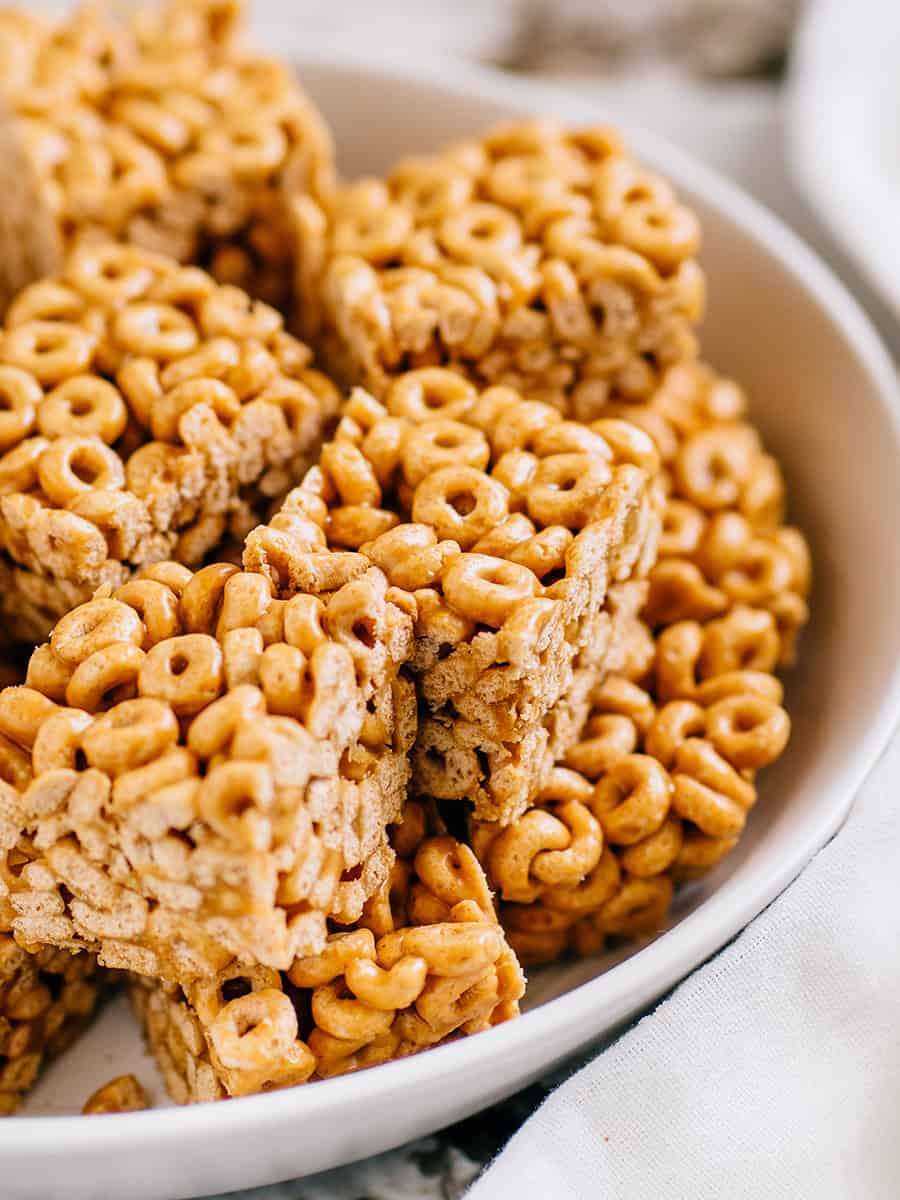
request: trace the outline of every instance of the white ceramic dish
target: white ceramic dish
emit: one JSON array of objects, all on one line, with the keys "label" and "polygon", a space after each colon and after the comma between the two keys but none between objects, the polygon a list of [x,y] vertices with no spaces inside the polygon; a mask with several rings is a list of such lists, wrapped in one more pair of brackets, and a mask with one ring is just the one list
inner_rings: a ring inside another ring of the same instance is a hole
[{"label": "white ceramic dish", "polygon": [[[636,133],[632,141],[643,158],[672,178],[703,219],[712,308],[705,331],[707,355],[750,387],[757,419],[788,470],[795,514],[814,539],[817,569],[814,619],[804,647],[804,668],[791,683],[795,733],[788,755],[765,779],[763,799],[738,850],[704,887],[683,898],[670,930],[608,971],[608,960],[554,968],[534,978],[527,1015],[487,1034],[354,1076],[224,1104],[87,1119],[39,1114],[76,1110],[90,1089],[124,1068],[152,1077],[133,1028],[115,1006],[84,1041],[40,1083],[23,1117],[0,1123],[0,1194],[19,1200],[188,1197],[276,1181],[374,1153],[451,1122],[513,1092],[649,1003],[727,941],[789,882],[838,827],[896,720],[900,703],[900,628],[895,611],[900,589],[900,559],[895,528],[900,509],[900,405],[891,365],[863,313],[821,262],[776,220],[723,180],[668,146]],[[604,116],[582,100],[465,67],[379,67],[321,56],[302,63],[301,76],[333,124],[348,173],[381,168],[402,152],[425,149],[507,117],[547,110],[579,123]]]},{"label": "white ceramic dish", "polygon": [[896,69],[900,51],[900,7],[891,0],[821,0],[809,5],[793,50],[789,100],[789,153],[792,166],[810,202],[835,238],[866,274],[868,280],[891,305],[895,316],[900,316],[900,222],[896,219],[900,194],[900,72]]}]

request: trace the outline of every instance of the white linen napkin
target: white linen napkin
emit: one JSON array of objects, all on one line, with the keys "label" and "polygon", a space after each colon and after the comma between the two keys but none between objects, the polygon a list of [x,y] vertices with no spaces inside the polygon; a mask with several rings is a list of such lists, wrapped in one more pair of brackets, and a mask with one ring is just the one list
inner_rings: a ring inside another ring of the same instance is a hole
[{"label": "white linen napkin", "polygon": [[727,948],[683,982],[660,1006],[558,1088],[523,1126],[468,1194],[467,1200],[613,1200],[653,1197],[698,1200],[896,1199],[900,1194],[900,736],[895,739],[861,791],[846,825],[794,883]]}]

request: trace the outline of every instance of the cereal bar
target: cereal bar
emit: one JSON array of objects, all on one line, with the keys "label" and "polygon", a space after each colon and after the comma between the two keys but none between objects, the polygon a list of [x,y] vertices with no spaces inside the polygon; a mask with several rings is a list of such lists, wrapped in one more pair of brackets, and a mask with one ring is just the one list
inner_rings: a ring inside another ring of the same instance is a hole
[{"label": "cereal bar", "polygon": [[[297,286],[310,335],[316,337],[331,368],[382,397],[391,377],[418,365],[452,365],[479,383],[508,385],[586,420],[598,416],[610,393],[641,387],[666,365],[696,356],[694,326],[703,311],[704,279],[695,257],[699,241],[698,222],[664,181],[639,164],[609,127],[567,131],[551,120],[515,122],[433,155],[399,161],[383,180],[370,178],[341,187],[328,211],[327,254],[322,274],[310,276],[308,261],[298,272]],[[322,234],[302,198],[295,217],[297,243],[308,244]]]},{"label": "cereal bar", "polygon": [[408,1055],[464,1035],[475,1033],[516,1016],[524,985],[522,973],[497,921],[482,871],[470,849],[447,835],[420,839],[425,821],[417,805],[411,804],[394,840],[398,857],[391,877],[367,906],[361,921],[352,929],[333,932],[319,955],[297,959],[286,974],[228,966],[214,979],[178,988],[135,977],[131,992],[150,1046],[174,1100],[183,1103],[244,1095],[344,1073]]},{"label": "cereal bar", "polygon": [[[483,391],[448,369],[424,368],[395,379],[381,404],[360,388],[349,399],[335,437],[302,484],[290,492],[281,511],[321,526],[330,544],[363,553],[410,597],[415,609],[415,653],[412,664],[422,711],[415,761],[417,791],[441,799],[470,799],[484,818],[509,820],[526,806],[558,753],[574,740],[587,713],[586,698],[614,643],[612,617],[617,607],[633,612],[643,593],[629,581],[643,577],[655,557],[659,519],[658,460],[649,437],[625,422],[600,420],[589,427],[563,420],[557,410],[501,387]],[[260,570],[256,532],[247,541],[246,565]]]},{"label": "cereal bar", "polygon": [[[283,194],[289,189],[295,208],[325,204],[332,189],[333,151],[329,130],[284,65],[244,50],[238,35],[242,5],[231,0],[167,0],[139,7],[129,16],[98,5],[85,6],[67,17],[50,21],[14,10],[0,11],[0,77],[12,116],[0,123],[0,166],[6,167],[25,155],[38,179],[26,232],[31,246],[41,237],[43,269],[19,278],[19,286],[54,266],[53,253],[86,239],[113,238],[210,269],[222,282],[237,284],[271,303],[287,306],[295,264]],[[0,199],[0,225],[21,220],[21,199],[15,187]],[[311,241],[297,256],[321,255],[321,248]],[[0,283],[11,283],[5,260]],[[20,180],[4,169],[4,179]]]},{"label": "cereal bar", "polygon": [[140,566],[172,556],[189,565],[199,565],[229,534],[241,538],[316,458],[326,426],[337,409],[338,391],[312,366],[310,350],[285,332],[280,314],[231,285],[218,285],[207,273],[133,247],[107,243],[81,246],[70,254],[60,275],[30,285],[12,302],[0,337],[0,585],[9,629],[23,640],[42,641],[55,620],[86,599],[98,585],[122,586]]},{"label": "cereal bar", "polygon": [[285,970],[299,954],[317,953],[324,945],[327,916],[351,922],[387,876],[393,856],[385,834],[405,799],[416,716],[412,684],[399,671],[411,652],[411,618],[397,603],[384,575],[360,554],[296,549],[284,537],[285,523],[297,534],[300,520],[276,517],[267,531],[279,546],[281,577],[260,573],[219,562],[194,573],[172,561],[147,567],[118,589],[108,587],[61,619],[30,661],[25,686],[0,692],[0,726],[7,778],[16,788],[4,881],[16,936],[26,942],[95,949],[105,964],[179,981],[214,975],[233,959]]}]

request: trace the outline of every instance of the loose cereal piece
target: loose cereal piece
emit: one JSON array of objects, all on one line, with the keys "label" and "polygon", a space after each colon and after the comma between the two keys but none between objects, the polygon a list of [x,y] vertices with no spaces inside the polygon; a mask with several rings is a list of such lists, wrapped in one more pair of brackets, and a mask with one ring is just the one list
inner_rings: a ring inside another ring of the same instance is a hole
[{"label": "loose cereal piece", "polygon": [[[470,799],[484,819],[510,820],[533,798],[554,758],[576,738],[587,712],[587,695],[614,649],[614,613],[632,614],[644,598],[641,582],[655,556],[662,496],[657,476],[658,458],[649,437],[625,422],[600,420],[588,427],[563,419],[556,410],[501,387],[482,391],[447,369],[429,368],[406,373],[393,382],[382,404],[359,388],[350,396],[333,442],[325,446],[320,462],[288,496],[271,528],[247,538],[245,566],[266,572],[279,553],[272,529],[282,523],[287,538],[293,525],[320,530],[328,545],[363,554],[386,574],[391,585],[407,594],[415,613],[415,654],[411,664],[423,712],[414,762],[417,791],[441,799]],[[333,568],[341,556],[324,560]]]},{"label": "loose cereal piece", "polygon": [[525,979],[497,921],[483,873],[470,849],[447,835],[422,839],[427,826],[421,806],[410,802],[392,839],[398,856],[391,877],[368,903],[361,920],[352,928],[331,933],[321,953],[297,959],[286,974],[228,966],[214,979],[175,989],[136,977],[131,994],[171,1096],[181,1103],[243,1095],[337,1075],[405,1056],[516,1017]]},{"label": "loose cereal piece", "polygon": [[121,588],[144,565],[173,556],[190,566],[202,563],[228,535],[243,537],[316,457],[325,427],[337,409],[337,391],[311,364],[311,351],[286,333],[279,313],[234,287],[217,285],[207,273],[137,248],[109,244],[83,246],[71,253],[60,275],[26,287],[9,309],[0,345],[0,534],[3,601],[11,633],[32,644],[45,636],[55,620],[89,597],[98,584]]},{"label": "loose cereal piece", "polygon": [[[8,931],[0,932],[0,1116],[13,1113],[45,1064],[71,1045],[88,1023],[104,990],[107,973],[99,969],[95,958],[85,953],[73,955],[64,950],[44,946],[29,953],[17,943]],[[4,898],[0,894],[0,914],[7,907]]]},{"label": "loose cereal piece", "polygon": [[145,1090],[132,1073],[114,1078],[96,1090],[85,1103],[82,1109],[82,1115],[94,1115],[140,1111],[149,1108],[149,1103]]},{"label": "loose cereal piece", "polygon": [[215,563],[195,573],[172,561],[147,567],[116,591],[106,588],[64,617],[31,659],[25,686],[0,692],[3,800],[9,811],[7,884],[14,932],[22,941],[96,950],[103,963],[177,981],[214,976],[233,959],[285,970],[298,954],[318,953],[324,943],[327,915],[351,922],[389,874],[392,858],[385,827],[397,818],[405,795],[416,716],[412,685],[399,671],[411,653],[411,619],[394,601],[386,576],[359,553],[329,553],[314,525],[302,535],[295,521],[289,539],[280,523],[256,531],[272,537],[266,574]]},{"label": "loose cereal piece", "polygon": [[[384,180],[370,178],[340,188],[329,211],[325,267],[316,275],[308,261],[298,264],[297,282],[309,333],[324,347],[331,368],[383,397],[391,379],[412,365],[451,365],[481,384],[510,385],[583,420],[596,419],[612,392],[645,388],[666,365],[696,356],[695,326],[703,309],[704,279],[695,257],[699,242],[699,223],[666,182],[637,163],[613,130],[597,126],[568,132],[552,120],[536,119],[497,128],[482,138],[397,163]],[[320,243],[323,220],[301,195],[295,207],[297,244]]]},{"label": "loose cereal piece", "polygon": [[[312,237],[294,253],[283,192],[289,190],[295,207],[326,205],[333,186],[333,150],[329,130],[288,69],[269,58],[249,53],[237,38],[242,5],[218,0],[166,0],[136,7],[128,18],[92,5],[50,22],[11,9],[0,14],[0,67],[11,114],[0,121],[0,164],[26,159],[38,181],[26,192],[27,173],[4,171],[4,195],[0,204],[0,228],[21,228],[23,241],[0,269],[0,285],[21,285],[57,266],[59,249],[86,240],[113,238],[210,269],[222,282],[237,285],[272,303],[287,306],[294,268],[322,255]],[[29,199],[28,220],[23,219],[23,200]]]}]

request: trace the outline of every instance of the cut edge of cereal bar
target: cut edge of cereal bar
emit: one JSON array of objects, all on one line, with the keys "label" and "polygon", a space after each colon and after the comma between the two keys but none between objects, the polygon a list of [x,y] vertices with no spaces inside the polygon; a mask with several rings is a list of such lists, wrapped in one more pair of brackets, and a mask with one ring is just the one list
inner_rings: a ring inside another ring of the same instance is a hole
[{"label": "cut edge of cereal bar", "polygon": [[[94,948],[105,964],[178,980],[215,972],[233,956],[281,968],[324,943],[327,916],[352,920],[391,870],[385,827],[397,819],[405,797],[416,718],[412,685],[400,671],[411,650],[411,617],[393,602],[385,577],[361,555],[335,554],[331,569],[320,574],[329,552],[279,540],[280,530],[260,526],[254,546],[269,536],[266,574],[219,563],[194,573],[172,562],[147,568],[118,599],[103,592],[62,619],[31,661],[25,687],[0,692],[0,723],[7,755],[5,793],[18,834],[7,839],[5,884],[17,936],[28,942]],[[308,581],[305,589],[289,579],[295,568]]]},{"label": "cut edge of cereal bar", "polygon": [[425,826],[422,807],[411,801],[401,826],[394,871],[354,928],[331,933],[321,954],[298,959],[285,974],[228,967],[215,979],[179,988],[135,977],[130,994],[172,1099],[184,1103],[244,1095],[361,1069],[481,1031],[517,1015],[525,979],[497,921],[485,878],[471,850],[447,835],[420,839]]}]

